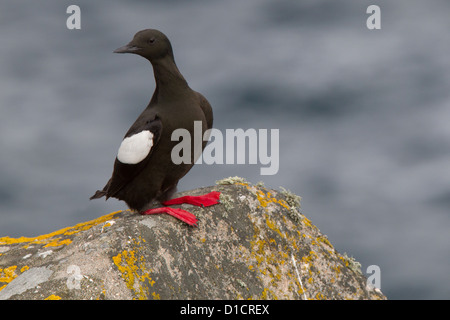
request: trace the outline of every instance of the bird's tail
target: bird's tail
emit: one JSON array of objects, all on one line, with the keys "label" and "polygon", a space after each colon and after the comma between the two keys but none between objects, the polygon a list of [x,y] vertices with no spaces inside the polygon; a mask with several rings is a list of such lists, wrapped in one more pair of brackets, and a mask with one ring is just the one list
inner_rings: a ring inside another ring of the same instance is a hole
[{"label": "bird's tail", "polygon": [[95,194],[89,198],[91,199],[89,200],[97,199],[107,195],[107,192],[104,190],[97,190]]},{"label": "bird's tail", "polygon": [[112,179],[110,179],[107,183],[103,189],[104,190],[97,190],[94,195],[90,197],[90,200],[101,198],[101,197],[106,196],[106,200],[108,200],[108,198],[112,195],[108,195],[108,192],[110,184]]}]

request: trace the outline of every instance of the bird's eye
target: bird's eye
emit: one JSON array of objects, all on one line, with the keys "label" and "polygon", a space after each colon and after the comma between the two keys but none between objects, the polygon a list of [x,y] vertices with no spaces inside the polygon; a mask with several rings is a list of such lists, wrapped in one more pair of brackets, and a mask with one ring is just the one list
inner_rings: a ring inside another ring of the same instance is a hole
[{"label": "bird's eye", "polygon": [[155,42],[155,38],[151,38],[147,41],[151,44],[153,44]]}]

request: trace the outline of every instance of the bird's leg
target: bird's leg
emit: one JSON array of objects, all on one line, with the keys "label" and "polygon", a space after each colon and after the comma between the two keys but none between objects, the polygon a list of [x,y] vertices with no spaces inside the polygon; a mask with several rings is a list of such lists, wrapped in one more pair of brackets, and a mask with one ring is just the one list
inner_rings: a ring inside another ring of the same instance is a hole
[{"label": "bird's leg", "polygon": [[176,208],[164,207],[158,207],[160,208],[155,208],[140,212],[141,215],[146,215],[157,214],[166,213],[173,216],[178,219],[192,226],[198,226],[196,225],[197,221],[197,218],[191,213],[185,210]]},{"label": "bird's leg", "polygon": [[185,210],[177,208],[171,208],[166,206],[181,204],[189,204],[198,206],[205,207],[220,203],[219,197],[221,192],[213,191],[205,195],[199,196],[185,196],[169,200],[162,203],[165,207],[155,208],[140,212],[141,215],[146,215],[155,214],[166,213],[173,216],[178,219],[192,226],[196,226],[197,218],[191,213]]},{"label": "bird's leg", "polygon": [[213,191],[209,193],[204,195],[198,196],[184,196],[177,198],[172,199],[164,202],[162,204],[166,206],[180,204],[189,204],[197,206],[205,207],[220,203],[220,192],[216,191]]}]

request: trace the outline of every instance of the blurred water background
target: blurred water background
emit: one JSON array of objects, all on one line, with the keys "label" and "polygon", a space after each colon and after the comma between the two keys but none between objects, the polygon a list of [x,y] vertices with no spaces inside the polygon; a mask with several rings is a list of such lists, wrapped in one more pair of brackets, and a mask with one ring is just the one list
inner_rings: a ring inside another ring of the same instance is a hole
[{"label": "blurred water background", "polygon": [[[221,130],[231,128],[280,129],[280,170],[275,176],[260,176],[260,165],[198,165],[178,184],[181,191],[212,184],[220,178],[239,175],[254,183],[263,180],[268,188],[283,186],[302,196],[302,212],[327,235],[338,251],[347,253],[361,262],[363,273],[369,265],[379,265],[381,272],[381,290],[391,299],[450,299],[450,173],[450,38],[450,2],[445,0],[349,1],[316,0],[140,1],[75,1],[47,0],[43,1],[1,0],[0,8],[0,236],[33,236],[46,233],[126,208],[125,204],[114,200],[88,201],[89,196],[104,185],[110,176],[115,155],[124,133],[150,100],[155,85],[150,64],[138,56],[112,54],[114,49],[127,43],[138,29],[158,28],[171,39],[178,66],[192,88],[203,93],[214,107],[215,127]],[[81,30],[68,30],[66,9],[71,3],[81,7]],[[368,30],[366,9],[372,3],[381,7],[381,30]]]}]

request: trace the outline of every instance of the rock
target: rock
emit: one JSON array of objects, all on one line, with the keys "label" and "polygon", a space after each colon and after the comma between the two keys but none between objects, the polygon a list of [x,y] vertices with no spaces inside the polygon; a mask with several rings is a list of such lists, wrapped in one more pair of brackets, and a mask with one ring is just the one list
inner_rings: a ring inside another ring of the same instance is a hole
[{"label": "rock", "polygon": [[199,218],[198,228],[193,228],[167,215],[142,216],[128,211],[117,211],[93,220],[37,237],[0,238],[0,299],[386,299],[380,291],[367,285],[367,281],[353,261],[337,252],[328,240],[311,221],[299,212],[301,198],[285,190],[279,191],[266,189],[261,184],[251,185],[238,177],[221,180],[216,186],[192,190],[184,194],[199,195],[215,190],[221,191],[221,204],[205,208],[181,205]]}]

